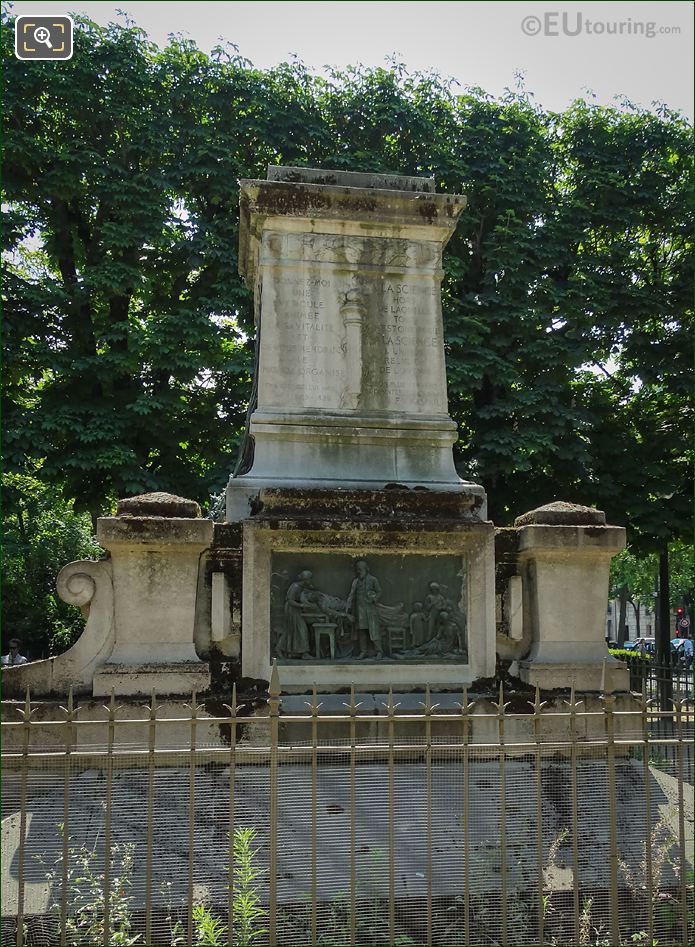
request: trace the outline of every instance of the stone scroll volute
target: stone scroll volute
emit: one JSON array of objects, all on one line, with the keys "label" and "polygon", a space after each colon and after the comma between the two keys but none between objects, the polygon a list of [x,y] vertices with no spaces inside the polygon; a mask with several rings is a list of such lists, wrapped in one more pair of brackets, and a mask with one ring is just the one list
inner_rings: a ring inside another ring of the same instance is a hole
[{"label": "stone scroll volute", "polygon": [[85,560],[70,563],[61,570],[56,581],[58,594],[63,601],[80,608],[87,621],[82,634],[69,650],[53,658],[33,662],[6,670],[2,677],[5,697],[22,696],[28,687],[34,697],[46,697],[56,694],[65,694],[71,687],[75,694],[91,694],[94,673],[108,658],[114,646],[114,605],[111,562],[106,560],[98,561]]}]

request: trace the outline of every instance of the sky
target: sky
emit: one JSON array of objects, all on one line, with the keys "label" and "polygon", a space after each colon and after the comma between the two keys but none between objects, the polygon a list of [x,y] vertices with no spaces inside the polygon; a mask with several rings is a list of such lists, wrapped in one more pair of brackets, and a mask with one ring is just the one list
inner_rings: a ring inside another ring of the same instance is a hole
[{"label": "sky", "polygon": [[100,24],[118,19],[117,10],[123,10],[161,46],[170,33],[188,34],[206,53],[222,39],[236,43],[241,54],[263,69],[296,55],[317,72],[326,64],[341,67],[349,64],[384,65],[386,56],[394,54],[412,70],[433,69],[456,80],[463,86],[479,86],[496,96],[517,85],[516,75],[523,72],[526,89],[547,109],[562,110],[577,97],[590,97],[602,104],[613,105],[623,98],[650,109],[660,102],[693,118],[693,4],[686,0],[679,2],[606,2],[563,3],[513,2],[362,2],[358,0],[347,2],[260,2],[227,0],[190,2],[97,2],[90,0],[35,2],[20,0],[11,7],[15,14],[44,14],[85,13]]}]

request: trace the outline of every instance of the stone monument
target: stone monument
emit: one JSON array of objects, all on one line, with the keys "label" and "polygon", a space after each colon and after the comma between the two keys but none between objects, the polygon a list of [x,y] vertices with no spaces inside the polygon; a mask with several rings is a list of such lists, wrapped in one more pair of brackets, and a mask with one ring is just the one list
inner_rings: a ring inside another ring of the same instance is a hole
[{"label": "stone monument", "polygon": [[442,251],[465,205],[465,197],[435,193],[433,179],[277,167],[269,169],[268,180],[241,181],[240,271],[254,293],[258,351],[255,400],[250,411],[246,463],[227,487],[227,519],[242,523],[244,568],[242,669],[245,676],[267,678],[272,659],[277,660],[283,687],[334,689],[354,682],[360,687],[458,685],[495,673],[493,526],[487,522],[484,489],[458,478],[451,451],[458,434],[448,412],[441,303]]},{"label": "stone monument", "polygon": [[99,519],[97,534],[108,555],[100,562],[71,563],[58,576],[59,594],[90,614],[83,635],[65,655],[5,671],[3,682],[6,696],[20,695],[28,685],[36,696],[63,694],[69,686],[79,695],[183,695],[210,687],[210,662],[228,661],[236,678],[261,694],[275,661],[284,693],[339,692],[353,685],[364,694],[432,690],[455,691],[495,675],[497,657],[527,684],[592,692],[628,690],[628,669],[607,654],[604,632],[610,558],[624,546],[624,529],[608,526],[601,511],[555,502],[519,518],[513,528],[497,529],[487,519],[485,490],[458,477],[452,456],[457,430],[448,412],[441,301],[442,251],[466,205],[462,195],[435,194],[433,179],[271,166],[267,180],[241,181],[239,267],[255,301],[256,369],[241,460],[227,488],[225,522],[202,520],[197,503],[157,493],[120,502],[117,516]]}]

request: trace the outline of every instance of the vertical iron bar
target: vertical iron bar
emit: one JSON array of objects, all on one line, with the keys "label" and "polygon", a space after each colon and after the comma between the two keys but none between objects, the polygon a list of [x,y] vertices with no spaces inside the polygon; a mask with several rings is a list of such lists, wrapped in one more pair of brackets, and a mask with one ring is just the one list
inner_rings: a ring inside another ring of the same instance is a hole
[{"label": "vertical iron bar", "polygon": [[388,911],[389,923],[389,944],[395,944],[395,790],[394,749],[395,709],[392,690],[390,686],[388,702],[388,841],[389,863],[388,877],[389,897]]},{"label": "vertical iron bar", "polygon": [[501,945],[505,947],[508,943],[507,904],[508,889],[507,868],[506,810],[506,763],[504,715],[505,711],[503,685],[500,681],[498,712],[499,734],[499,765],[500,787],[500,850],[501,872],[500,890],[501,900]]},{"label": "vertical iron bar", "polygon": [[66,937],[68,902],[69,894],[68,890],[69,880],[69,861],[70,855],[69,840],[71,755],[74,736],[73,729],[74,711],[73,690],[71,685],[69,690],[66,717],[66,728],[63,799],[63,832],[60,925],[61,943],[65,943]]},{"label": "vertical iron bar", "polygon": [[104,861],[103,890],[104,910],[104,944],[108,945],[110,941],[111,928],[111,866],[113,790],[113,757],[115,734],[115,715],[116,711],[115,694],[112,688],[110,703],[108,708],[106,778]]},{"label": "vertical iron bar", "polygon": [[235,937],[234,898],[235,876],[235,854],[234,850],[235,834],[235,781],[236,775],[237,707],[236,683],[234,683],[232,690],[232,703],[228,708],[230,712],[230,756],[229,779],[228,849],[228,935],[230,943],[234,942]]},{"label": "vertical iron bar", "polygon": [[469,868],[470,854],[470,755],[469,747],[470,731],[469,704],[467,686],[464,686],[462,703],[461,707],[462,721],[463,755],[463,808],[464,860],[464,944],[471,944],[470,919],[470,872]]},{"label": "vertical iron bar", "polygon": [[536,744],[535,756],[536,770],[536,845],[538,900],[538,944],[544,944],[545,903],[544,898],[544,860],[543,837],[543,797],[542,774],[541,729],[541,724],[540,720],[542,705],[540,698],[540,690],[537,684],[535,695],[534,706],[534,732]]},{"label": "vertical iron bar", "polygon": [[18,858],[18,890],[16,943],[21,946],[24,942],[24,911],[25,889],[25,857],[27,822],[28,770],[29,765],[28,761],[30,741],[31,715],[31,704],[30,689],[27,688],[23,713],[22,740],[22,752],[20,786],[20,820]]},{"label": "vertical iron bar", "polygon": [[269,687],[270,762],[270,822],[269,829],[270,841],[269,864],[269,946],[274,947],[277,943],[277,892],[278,870],[278,770],[280,686],[276,660],[274,660]]},{"label": "vertical iron bar", "polygon": [[611,900],[611,916],[610,921],[612,942],[616,945],[620,943],[619,897],[618,880],[617,805],[616,776],[615,741],[613,706],[615,702],[615,696],[603,694],[607,740],[608,791],[609,797],[610,894]]},{"label": "vertical iron bar", "polygon": [[146,835],[146,867],[145,890],[145,944],[152,944],[152,906],[153,898],[152,883],[153,861],[154,812],[155,790],[155,757],[156,735],[156,697],[153,689],[149,709],[148,738],[148,773],[147,796]]},{"label": "vertical iron bar", "polygon": [[188,942],[193,945],[193,934],[194,930],[193,919],[195,848],[195,825],[197,746],[197,696],[194,689],[191,700],[191,718],[189,767],[188,848],[188,868],[187,891],[188,921]]},{"label": "vertical iron bar", "polygon": [[351,686],[350,713],[350,858],[350,946],[354,947],[356,943],[357,882],[356,861],[356,718],[357,707],[355,699],[355,687],[354,682]]},{"label": "vertical iron bar", "polygon": [[684,782],[682,717],[685,700],[681,698],[676,702],[677,750],[678,790],[679,863],[681,891],[680,899],[682,938],[683,945],[688,943],[688,914],[687,897],[688,889],[686,871],[685,835],[684,816]]},{"label": "vertical iron bar", "polygon": [[646,689],[647,685],[645,679],[642,702],[643,767],[645,787],[645,858],[648,922],[648,943],[652,944],[654,940],[654,914],[653,881],[652,846],[651,780],[650,763],[650,737],[648,712],[649,702],[646,696]]},{"label": "vertical iron bar", "polygon": [[317,853],[318,840],[317,836],[318,798],[318,710],[316,685],[314,684],[312,694],[312,704],[311,708],[312,720],[311,728],[312,740],[311,773],[311,944],[317,944]]},{"label": "vertical iron bar", "polygon": [[426,943],[427,947],[431,947],[433,936],[432,913],[433,899],[432,894],[433,886],[432,882],[433,862],[432,791],[432,725],[431,721],[432,707],[429,683],[426,688],[425,711],[426,749],[426,842],[427,849],[426,862],[427,894],[427,922]]},{"label": "vertical iron bar", "polygon": [[572,684],[570,698],[570,735],[571,747],[570,751],[571,783],[572,840],[573,876],[573,909],[575,940],[578,945],[580,941],[580,881],[579,848],[578,799],[578,745],[577,722],[576,718],[577,706],[574,687]]}]

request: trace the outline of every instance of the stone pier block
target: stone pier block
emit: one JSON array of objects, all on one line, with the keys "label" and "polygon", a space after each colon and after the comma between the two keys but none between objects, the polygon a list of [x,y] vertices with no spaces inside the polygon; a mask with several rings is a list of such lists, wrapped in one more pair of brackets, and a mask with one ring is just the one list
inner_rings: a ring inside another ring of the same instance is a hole
[{"label": "stone pier block", "polygon": [[148,515],[150,507],[135,504],[138,498],[121,503],[119,516],[98,519],[97,537],[100,544],[111,553],[114,595],[114,622],[115,644],[108,661],[94,676],[94,695],[108,695],[113,689],[117,694],[182,693],[205,689],[209,684],[209,667],[199,659],[194,646],[194,627],[200,555],[212,544],[213,521],[191,516],[191,511],[183,510],[184,516]]},{"label": "stone pier block", "polygon": [[625,691],[629,685],[629,672],[625,665],[609,654],[605,639],[605,620],[611,559],[625,547],[625,528],[606,525],[603,511],[564,503],[553,503],[518,518],[515,524],[519,530],[519,562],[523,580],[523,620],[532,630],[533,643],[528,658],[519,662],[520,678],[544,689],[575,687],[576,691]]}]

